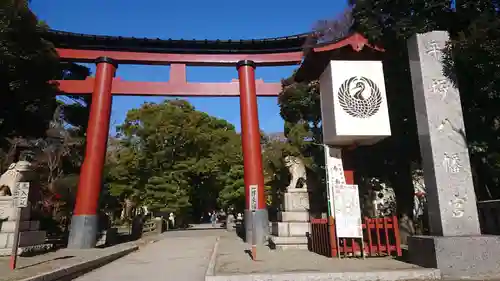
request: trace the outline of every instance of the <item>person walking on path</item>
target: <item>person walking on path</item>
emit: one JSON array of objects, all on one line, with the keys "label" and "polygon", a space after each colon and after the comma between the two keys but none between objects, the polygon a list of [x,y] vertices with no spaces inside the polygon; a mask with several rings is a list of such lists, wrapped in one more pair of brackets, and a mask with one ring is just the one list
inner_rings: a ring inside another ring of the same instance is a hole
[{"label": "person walking on path", "polygon": [[211,214],[211,219],[212,227],[215,227],[217,219],[217,215],[215,211],[214,210]]}]

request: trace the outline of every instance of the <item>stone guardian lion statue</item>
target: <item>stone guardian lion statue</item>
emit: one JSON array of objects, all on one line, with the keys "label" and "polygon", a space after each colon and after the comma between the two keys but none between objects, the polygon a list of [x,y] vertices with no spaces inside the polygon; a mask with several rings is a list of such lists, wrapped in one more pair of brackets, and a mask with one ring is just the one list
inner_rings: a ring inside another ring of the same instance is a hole
[{"label": "stone guardian lion statue", "polygon": [[303,162],[300,158],[293,156],[286,156],[284,159],[285,166],[287,167],[291,177],[290,183],[288,187],[287,186],[287,191],[291,190],[289,189],[302,188],[307,189],[307,177],[306,170],[305,166]]},{"label": "stone guardian lion statue", "polygon": [[24,181],[29,181],[31,178],[31,174],[33,170],[32,164],[30,162],[21,160],[16,163],[12,163],[9,167],[6,172],[3,173],[0,177],[0,187],[2,187],[0,194],[0,196],[6,196],[13,195],[15,192],[17,187],[17,183]]}]

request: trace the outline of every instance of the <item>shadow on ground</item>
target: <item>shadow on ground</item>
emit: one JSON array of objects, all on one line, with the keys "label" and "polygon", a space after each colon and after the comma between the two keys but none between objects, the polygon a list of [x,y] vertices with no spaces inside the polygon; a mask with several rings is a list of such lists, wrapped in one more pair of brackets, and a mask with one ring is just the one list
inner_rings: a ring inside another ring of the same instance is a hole
[{"label": "shadow on ground", "polygon": [[67,259],[75,257],[76,256],[69,255],[68,256],[64,256],[51,259],[43,261],[37,262],[39,263],[30,264],[25,266],[19,267],[17,267],[18,270],[27,268],[42,264],[57,260],[60,260]]}]

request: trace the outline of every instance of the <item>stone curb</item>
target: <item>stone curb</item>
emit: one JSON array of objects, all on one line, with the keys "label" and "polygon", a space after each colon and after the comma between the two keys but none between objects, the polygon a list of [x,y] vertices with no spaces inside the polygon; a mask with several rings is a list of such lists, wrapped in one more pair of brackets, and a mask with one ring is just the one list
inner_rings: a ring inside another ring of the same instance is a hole
[{"label": "stone curb", "polygon": [[215,274],[215,270],[216,260],[220,236],[216,238],[216,241],[213,248],[209,262],[206,272],[205,276],[205,280],[207,280],[207,278],[211,276],[213,277]]},{"label": "stone curb", "polygon": [[338,281],[377,281],[381,280],[388,281],[419,280],[441,280],[441,274],[439,269],[409,269],[407,270],[373,271],[374,272],[343,272],[329,273],[307,272],[284,273],[280,273],[237,275],[230,275],[206,276],[204,281],[272,281],[304,281],[308,280],[321,281],[333,280]]},{"label": "stone curb", "polygon": [[98,268],[102,266],[126,255],[139,249],[138,245],[131,245],[115,252],[107,254],[103,256],[93,259],[85,261],[70,265],[47,272],[34,276],[19,280],[17,281],[52,281],[61,279],[81,272],[86,272]]}]

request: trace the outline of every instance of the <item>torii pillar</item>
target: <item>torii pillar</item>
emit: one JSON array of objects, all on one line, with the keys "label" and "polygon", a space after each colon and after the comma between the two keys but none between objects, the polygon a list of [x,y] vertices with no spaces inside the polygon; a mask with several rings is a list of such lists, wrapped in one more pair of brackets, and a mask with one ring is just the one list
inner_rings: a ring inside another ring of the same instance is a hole
[{"label": "torii pillar", "polygon": [[[269,230],[268,214],[265,197],[264,183],[260,137],[260,131],[259,127],[255,77],[255,63],[250,60],[242,60],[237,63],[237,67],[239,79],[240,99],[241,129],[242,146],[244,163],[245,205],[245,227],[246,241],[254,241],[258,244],[264,244],[266,240]],[[253,188],[257,190],[257,195],[256,210],[250,210],[251,190]],[[256,240],[252,240],[252,235],[257,235]],[[255,233],[252,232],[254,227]]]},{"label": "torii pillar", "polygon": [[68,244],[68,248],[85,249],[90,248],[94,248],[96,244],[98,228],[98,206],[99,196],[101,192],[103,172],[110,121],[111,108],[112,104],[112,82],[116,71],[117,65],[111,58],[101,57],[96,60],[97,67],[96,70],[94,89],[92,95],[92,101],[86,138],[86,148],[84,162],[81,168],[75,206],[71,222],[69,238]]}]

